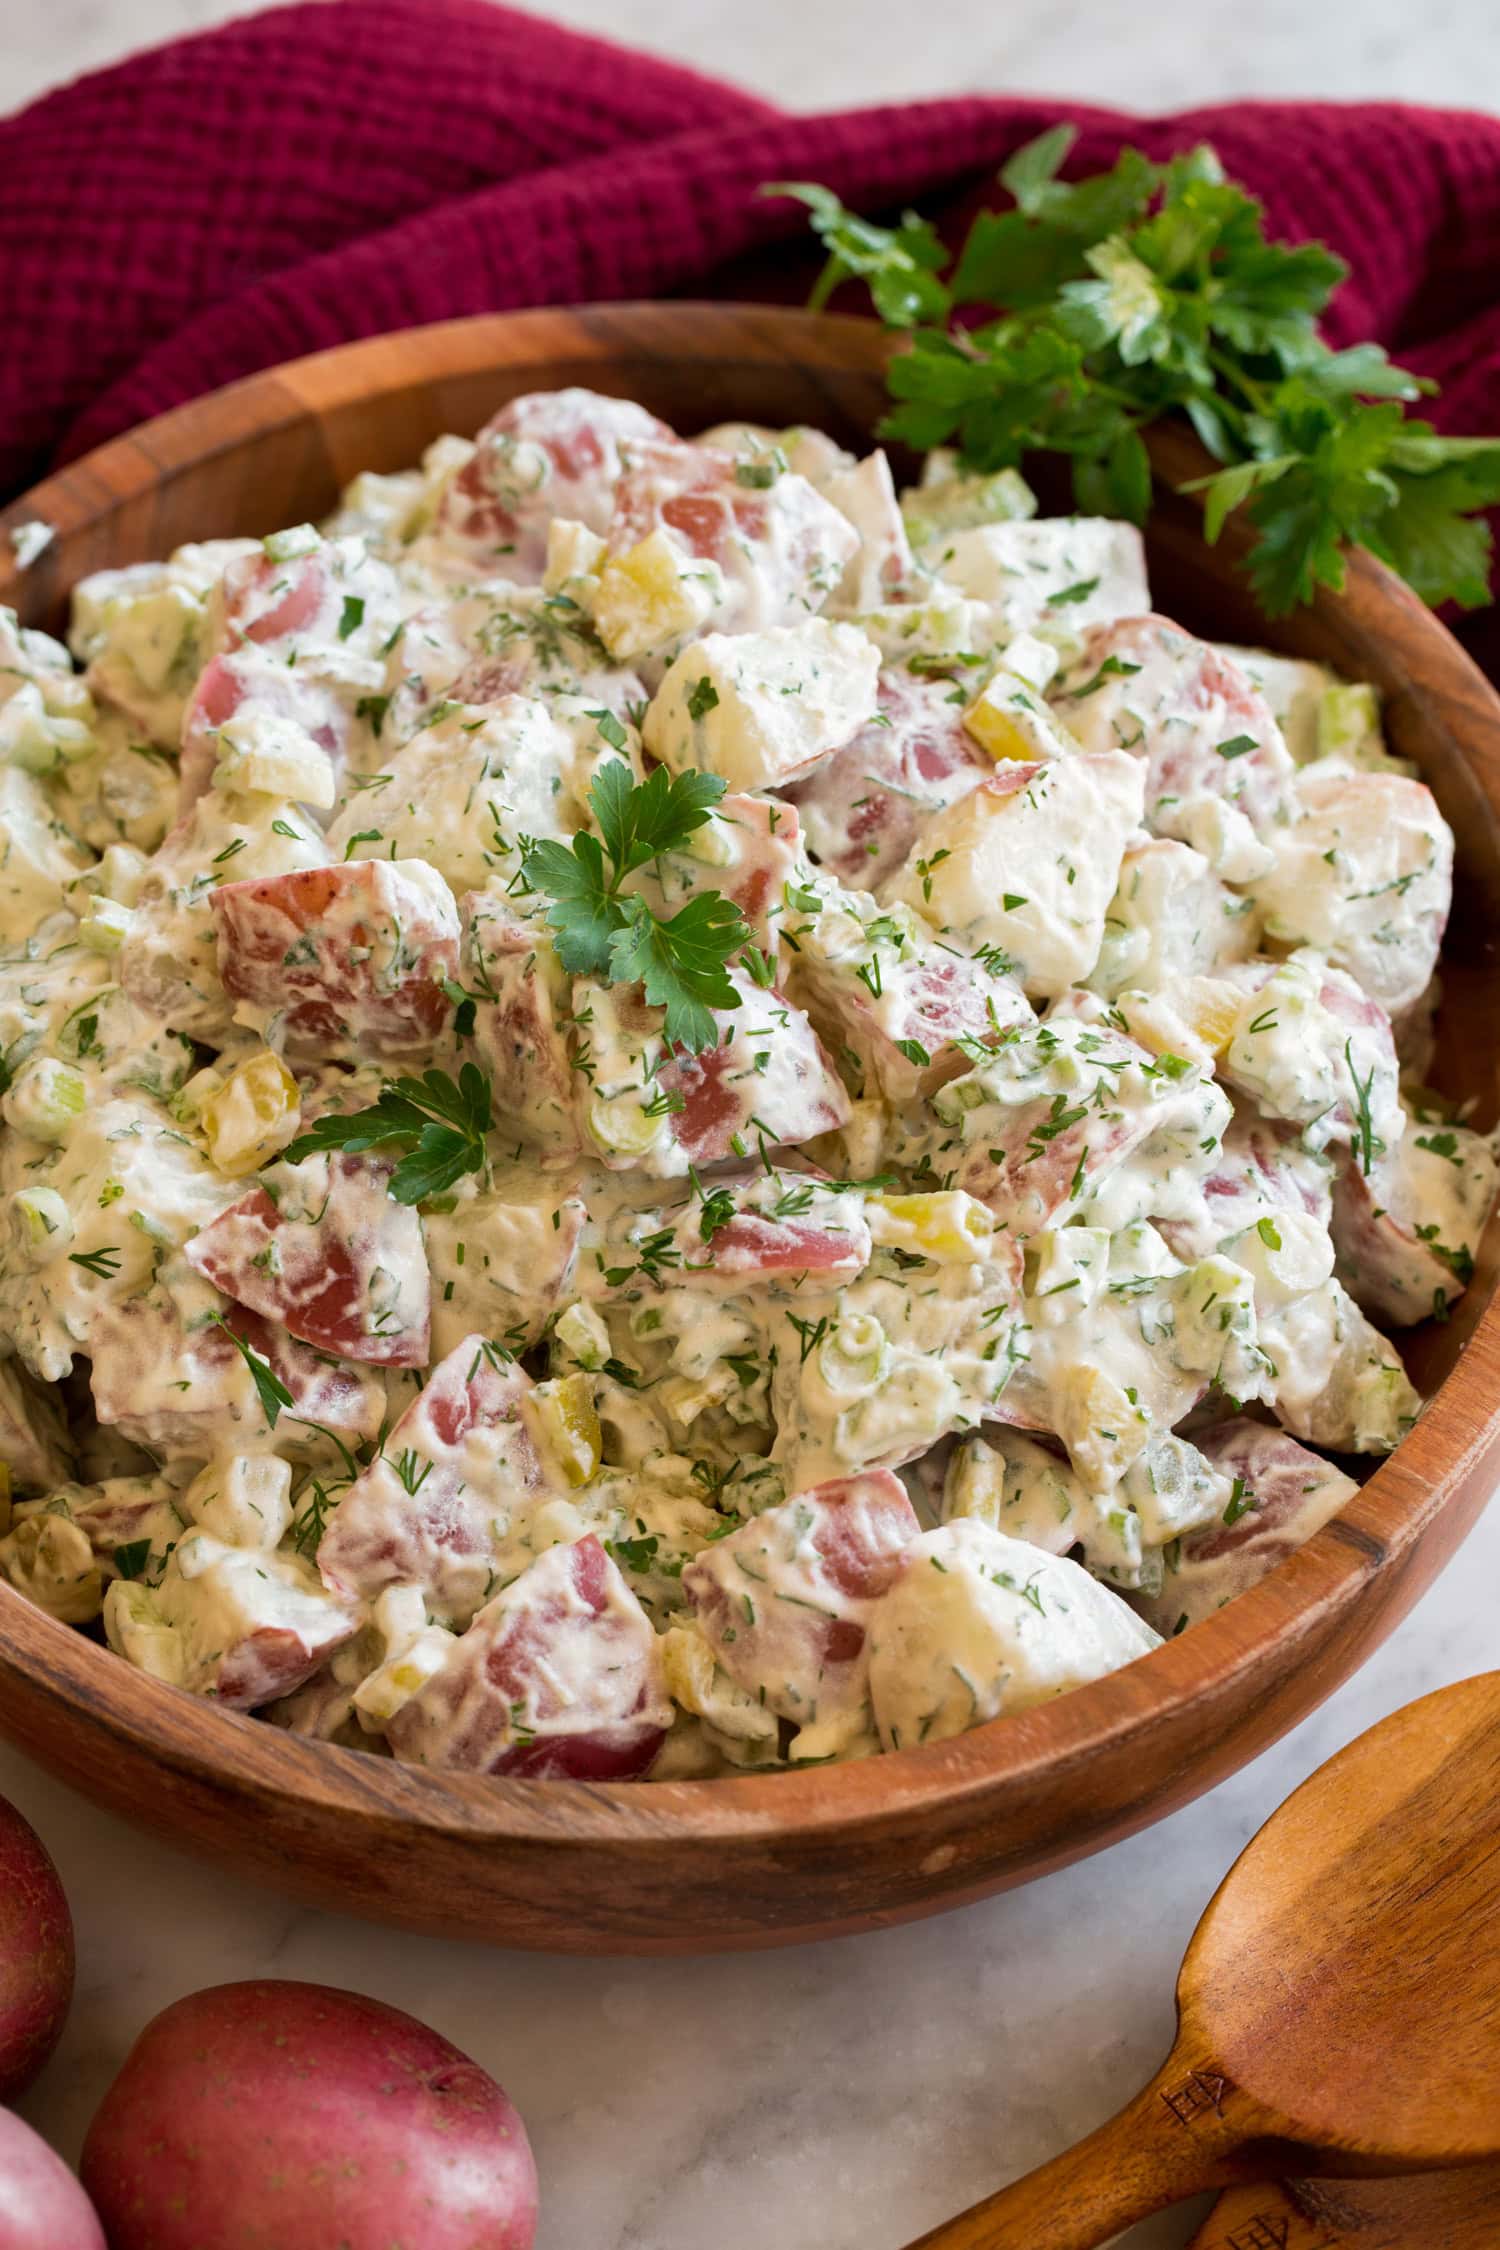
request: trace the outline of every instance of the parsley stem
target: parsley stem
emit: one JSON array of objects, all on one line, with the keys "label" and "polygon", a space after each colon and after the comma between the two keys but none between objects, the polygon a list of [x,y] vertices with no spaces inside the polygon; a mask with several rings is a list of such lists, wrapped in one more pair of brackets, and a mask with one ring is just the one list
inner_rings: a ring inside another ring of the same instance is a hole
[{"label": "parsley stem", "polygon": [[[1210,345],[1206,354],[1209,365],[1225,380],[1240,391],[1256,414],[1268,418],[1271,411],[1270,402],[1264,385],[1248,375],[1235,359]],[[1220,400],[1219,404],[1221,411],[1225,409],[1227,402]]]}]

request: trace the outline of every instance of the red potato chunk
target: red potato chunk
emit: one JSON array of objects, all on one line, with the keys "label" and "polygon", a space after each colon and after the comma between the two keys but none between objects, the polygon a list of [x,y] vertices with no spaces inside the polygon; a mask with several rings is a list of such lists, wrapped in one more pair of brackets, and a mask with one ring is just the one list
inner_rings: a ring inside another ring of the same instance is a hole
[{"label": "red potato chunk", "polygon": [[1247,1418],[1237,1418],[1195,1435],[1194,1443],[1215,1469],[1237,1481],[1225,1521],[1185,1535],[1176,1545],[1177,1560],[1157,1594],[1132,1596],[1132,1603],[1166,1638],[1204,1619],[1276,1567],[1335,1515],[1359,1490],[1354,1480],[1282,1431]]},{"label": "red potato chunk", "polygon": [[250,1710],[298,1691],[360,1627],[359,1611],[327,1594],[312,1564],[300,1555],[230,1545],[202,1530],[188,1530],[172,1547],[161,1575],[151,1585],[117,1576],[103,1599],[103,1629],[113,1650],[142,1672],[223,1704],[227,1710]]},{"label": "red potato chunk", "polygon": [[328,756],[337,777],[360,725],[360,703],[381,685],[384,667],[378,650],[401,612],[397,582],[388,567],[366,553],[360,541],[319,542],[303,552],[276,560],[260,546],[230,560],[210,597],[205,626],[207,662],[183,715],[180,815],[208,787],[218,755],[217,731],[230,719],[260,714],[300,724]]},{"label": "red potato chunk", "polygon": [[629,460],[644,450],[678,443],[670,428],[636,404],[576,388],[522,395],[502,408],[479,434],[474,454],[450,484],[438,511],[434,537],[440,547],[471,552],[476,560],[491,561],[497,574],[524,583],[540,581],[545,563],[548,525],[555,517],[580,522],[602,536],[610,523],[616,491]]},{"label": "red potato chunk", "polygon": [[1375,1329],[1339,1281],[1331,1276],[1325,1283],[1279,1305],[1259,1309],[1258,1342],[1270,1363],[1261,1397],[1288,1432],[1307,1443],[1339,1453],[1390,1453],[1413,1426],[1423,1403],[1408,1378],[1395,1346]]},{"label": "red potato chunk", "polygon": [[683,1055],[662,1065],[657,1081],[666,1096],[682,1095],[683,1108],[670,1117],[671,1134],[689,1162],[699,1166],[779,1146],[800,1144],[844,1123],[850,1115],[850,1100],[805,1014],[776,991],[761,991],[735,970],[729,974],[741,997],[739,1010],[719,1016],[723,1027],[719,1045],[695,1056]]},{"label": "red potato chunk", "polygon": [[497,1527],[507,1525],[515,1512],[556,1491],[522,1415],[523,1402],[533,1386],[529,1376],[479,1335],[470,1335],[434,1368],[421,1392],[390,1431],[380,1456],[364,1470],[340,1501],[318,1550],[324,1582],[342,1594],[373,1600],[387,1585],[420,1585],[431,1612],[445,1622],[465,1626],[494,1590]]},{"label": "red potato chunk", "polygon": [[933,1153],[934,1168],[989,1207],[1021,1239],[1054,1222],[1097,1190],[1149,1137],[1176,1134],[1183,1144],[1169,1151],[1173,1160],[1200,1169],[1228,1120],[1229,1102],[1196,1070],[1165,1074],[1148,1051],[1108,1027],[1057,1014],[1033,1032],[1022,1030],[1000,1044],[994,1056],[940,1091],[932,1106],[943,1134]]},{"label": "red potato chunk", "polygon": [[180,820],[210,787],[219,755],[218,732],[228,721],[254,711],[299,725],[330,758],[336,775],[341,770],[352,725],[350,713],[330,686],[308,673],[294,670],[253,644],[214,656],[201,673],[186,707],[183,722],[178,813]]},{"label": "red potato chunk", "polygon": [[332,640],[338,629],[343,593],[335,577],[332,551],[322,542],[305,553],[282,560],[275,560],[262,549],[229,561],[215,596],[223,644],[231,648],[247,640],[264,646],[284,641]]},{"label": "red potato chunk", "polygon": [[1222,800],[1242,813],[1257,833],[1268,831],[1289,813],[1293,766],[1280,730],[1264,698],[1234,660],[1158,615],[1151,614],[1100,623],[1085,634],[1079,653],[1049,690],[1049,700],[1063,722],[1088,751],[1124,750],[1146,761],[1145,822],[1154,833],[1183,836],[1184,817],[1202,800]]},{"label": "red potato chunk", "polygon": [[[207,1694],[227,1709],[248,1711],[293,1693],[318,1672],[335,1650],[353,1638],[359,1623],[354,1614],[311,1596],[301,1581],[312,1573],[295,1556],[255,1555],[246,1549],[224,1548],[213,1571],[216,1578],[199,1631],[215,1632],[225,1644],[212,1662],[208,1678],[191,1676],[182,1683],[195,1692]],[[223,1631],[226,1583],[249,1580],[253,1572],[257,1581],[277,1583],[283,1603],[290,1598],[298,1604],[297,1622],[257,1621],[247,1604],[239,1637]],[[157,1602],[170,1585],[174,1567],[189,1568],[195,1546],[217,1545],[200,1535],[191,1535],[171,1562]]]},{"label": "red potato chunk", "polygon": [[261,544],[229,560],[209,600],[209,646],[215,653],[253,647],[265,649],[290,670],[311,659],[332,658],[330,677],[341,684],[358,669],[363,652],[379,647],[402,609],[399,585],[389,566],[370,553],[361,538],[324,540],[305,530],[279,536],[294,544],[299,538],[308,542],[300,552],[275,557]]},{"label": "red potato chunk", "polygon": [[22,1490],[49,1490],[71,1475],[72,1459],[67,1428],[54,1391],[34,1381],[11,1360],[0,1360],[0,1464],[9,1474],[10,1486]]},{"label": "red potato chunk", "polygon": [[464,900],[464,988],[476,996],[473,1027],[474,1043],[490,1078],[493,1109],[501,1130],[532,1147],[569,1152],[578,1148],[577,1079],[570,1057],[571,983],[545,930],[515,915],[491,894],[474,894]]},{"label": "red potato chunk", "polygon": [[792,913],[783,931],[793,955],[788,988],[808,1013],[819,1034],[865,1088],[899,1104],[926,1097],[974,1063],[975,1048],[995,1045],[1010,1027],[1034,1023],[1033,1012],[1014,978],[934,941],[907,910],[872,917],[860,893],[833,895],[813,888],[801,894],[822,908],[808,919]]},{"label": "red potato chunk", "polygon": [[[261,1436],[267,1426],[251,1373],[230,1335],[215,1320],[187,1328],[175,1301],[163,1290],[120,1306],[100,1304],[91,1333],[91,1388],[97,1420],[147,1448],[209,1457],[228,1448],[237,1437]],[[306,1425],[319,1424],[351,1444],[377,1436],[387,1410],[384,1385],[363,1367],[335,1363],[246,1307],[231,1305],[224,1317],[231,1331],[264,1361],[293,1400],[282,1412],[281,1431],[297,1439],[309,1435]]]},{"label": "red potato chunk", "polygon": [[328,856],[335,861],[425,863],[455,894],[501,888],[519,874],[519,838],[567,838],[582,815],[581,791],[592,775],[593,759],[583,750],[580,728],[567,723],[559,711],[528,697],[512,697],[483,709],[450,702],[436,708],[378,775],[367,775],[328,826]]},{"label": "red potato chunk", "polygon": [[288,1696],[276,1699],[263,1707],[259,1716],[287,1732],[320,1742],[335,1743],[343,1747],[380,1752],[379,1738],[368,1736],[359,1725],[352,1686],[339,1679],[330,1663]]},{"label": "red potato chunk", "polygon": [[628,1214],[629,1235],[601,1256],[607,1285],[630,1293],[639,1289],[639,1268],[632,1247],[644,1238],[662,1243],[656,1262],[674,1285],[702,1292],[738,1293],[758,1283],[767,1286],[854,1279],[870,1261],[871,1237],[859,1194],[823,1183],[816,1175],[758,1169],[716,1176],[711,1189],[680,1206]]},{"label": "red potato chunk", "polygon": [[947,941],[975,955],[997,947],[1031,999],[1058,998],[1091,973],[1099,957],[1125,847],[1141,813],[1141,768],[1135,760],[1118,753],[1050,758],[1039,762],[1004,761],[989,777],[928,824],[902,867],[883,888],[883,897],[903,903],[935,926]]},{"label": "red potato chunk", "polygon": [[1218,1075],[1235,1094],[1253,1103],[1264,1116],[1300,1126],[1307,1146],[1352,1146],[1366,1167],[1398,1142],[1404,1126],[1398,1091],[1399,1071],[1392,1026],[1386,1012],[1347,976],[1314,953],[1300,952],[1279,963],[1255,960],[1226,967],[1221,976],[1246,995],[1218,1061]]},{"label": "red potato chunk", "polygon": [[995,768],[961,723],[965,696],[948,680],[920,679],[904,668],[891,668],[879,676],[877,717],[808,776],[790,785],[786,794],[801,812],[809,856],[844,883],[870,889],[901,868],[929,820],[991,776]]},{"label": "red potato chunk", "polygon": [[387,654],[390,702],[381,715],[379,741],[406,743],[440,699],[485,708],[515,694],[529,697],[578,696],[586,708],[602,706],[623,722],[646,698],[645,686],[634,672],[611,664],[583,609],[570,609],[538,588],[498,585],[462,592],[457,599],[414,610],[401,626]]},{"label": "red potato chunk", "polygon": [[451,1009],[443,984],[457,975],[460,927],[456,906],[443,879],[422,861],[366,860],[226,884],[211,894],[221,981],[230,997],[272,1011],[284,1028],[286,1053],[294,1060],[363,1059],[371,1055],[422,1055],[429,1048]]},{"label": "red potato chunk", "polygon": [[276,1165],[261,1183],[186,1243],[184,1254],[192,1266],[224,1294],[319,1350],[362,1363],[398,1367],[425,1366],[429,1351],[430,1285],[420,1221],[415,1209],[396,1203],[387,1192],[391,1166],[366,1156],[335,1155]]},{"label": "red potato chunk", "polygon": [[860,547],[847,566],[837,593],[839,607],[850,613],[901,600],[916,578],[912,551],[887,455],[878,449],[849,467],[839,467],[817,480],[817,489],[852,523],[860,538]]},{"label": "red potato chunk", "polygon": [[1192,1219],[1164,1218],[1155,1223],[1175,1255],[1189,1263],[1213,1253],[1229,1237],[1238,1235],[1269,1213],[1284,1211],[1307,1216],[1326,1229],[1330,1225],[1332,1177],[1329,1161],[1304,1149],[1295,1131],[1274,1121],[1239,1112],[1226,1131],[1213,1165],[1201,1181],[1202,1213]]},{"label": "red potato chunk", "polygon": [[572,638],[573,668],[564,670],[566,658],[555,653],[559,641],[555,631],[542,626],[532,635],[519,635],[500,656],[478,655],[467,662],[451,684],[454,700],[480,707],[496,704],[513,694],[543,699],[555,694],[575,695],[586,708],[603,709],[623,723],[631,723],[648,699],[645,685],[635,672],[607,663],[601,651],[591,666],[583,662],[588,649],[579,632]]},{"label": "red potato chunk", "polygon": [[624,887],[645,897],[658,917],[671,916],[703,891],[716,891],[738,908],[750,929],[752,944],[774,959],[785,884],[794,874],[799,860],[800,822],[795,808],[757,796],[728,795],[721,800],[712,822],[694,838],[703,856],[688,850],[664,855],[632,875]]},{"label": "red potato chunk", "polygon": [[745,463],[707,448],[678,443],[645,448],[620,481],[607,534],[608,553],[619,557],[660,528],[686,556],[716,565],[724,580],[707,623],[720,632],[760,631],[801,622],[825,604],[861,543],[854,526],[802,476],[788,470],[772,471],[770,484],[746,481]]},{"label": "red potato chunk", "polygon": [[540,1170],[525,1180],[509,1177],[499,1192],[460,1199],[452,1211],[428,1210],[422,1215],[432,1292],[432,1347],[435,1357],[444,1357],[474,1331],[495,1339],[513,1353],[538,1344],[572,1279],[588,1211],[581,1197],[562,1194],[554,1176]]},{"label": "red potato chunk", "polygon": [[233,1004],[219,974],[217,927],[210,903],[220,871],[246,879],[326,866],[331,856],[315,828],[288,803],[281,807],[273,824],[266,819],[266,807],[213,795],[204,796],[168,834],[148,863],[118,956],[119,981],[129,996],[175,1031],[215,1047],[226,1047],[233,1037]]},{"label": "red potato chunk", "polygon": [[1435,972],[1451,901],[1454,838],[1427,787],[1403,775],[1314,766],[1297,776],[1297,821],[1276,840],[1276,865],[1253,886],[1267,934],[1279,945],[1311,945],[1344,970],[1394,1017],[1419,1003]]},{"label": "red potato chunk", "polygon": [[539,1779],[627,1780],[643,1775],[657,1754],[672,1718],[657,1637],[644,1610],[597,1538],[590,1534],[573,1545],[553,1546],[482,1609],[442,1667],[392,1718],[387,1734],[397,1757],[408,1763]]},{"label": "red potato chunk", "polygon": [[1467,1287],[1496,1192],[1498,1163],[1486,1137],[1457,1125],[1408,1122],[1404,1135],[1366,1176],[1356,1161],[1345,1163],[1334,1184],[1332,1225],[1339,1275],[1361,1308],[1378,1319],[1403,1327],[1445,1312]]},{"label": "red potato chunk", "polygon": [[825,1482],[759,1515],[693,1559],[681,1578],[700,1629],[728,1677],[801,1731],[792,1755],[819,1756],[848,1743],[868,1722],[868,1626],[875,1604],[894,1584],[920,1527],[901,1481],[886,1469]]},{"label": "red potato chunk", "polygon": [[857,1231],[819,1225],[805,1220],[774,1220],[752,1212],[738,1212],[714,1237],[707,1274],[694,1273],[692,1281],[730,1290],[783,1277],[806,1275],[823,1279],[853,1278],[868,1261],[868,1250],[863,1248]]},{"label": "red potato chunk", "polygon": [[580,1113],[588,1145],[610,1171],[645,1170],[659,1179],[684,1174],[691,1166],[757,1157],[777,1147],[798,1144],[847,1121],[850,1101],[805,1015],[776,990],[762,990],[736,968],[727,972],[741,1004],[715,1013],[719,1042],[699,1055],[669,1050],[663,1037],[664,1011],[645,1002],[638,987],[608,987],[580,978],[574,987],[574,1021],[580,1036],[578,1063]]},{"label": "red potato chunk", "polygon": [[1258,932],[1251,903],[1233,892],[1214,874],[1203,855],[1173,838],[1149,838],[1125,852],[1116,889],[1106,917],[1099,957],[1089,979],[1091,989],[1112,1000],[1126,992],[1176,996],[1187,978],[1216,974],[1226,964],[1242,960],[1254,951]]}]

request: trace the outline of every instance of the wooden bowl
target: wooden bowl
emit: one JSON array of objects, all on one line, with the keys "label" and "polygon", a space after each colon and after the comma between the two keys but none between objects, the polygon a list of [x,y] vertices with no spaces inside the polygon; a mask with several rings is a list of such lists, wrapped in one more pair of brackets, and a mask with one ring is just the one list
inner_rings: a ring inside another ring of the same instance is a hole
[{"label": "wooden bowl", "polygon": [[[1487,1499],[1500,1450],[1500,1313],[1493,1301],[1500,1231],[1491,1226],[1473,1286],[1452,1322],[1413,1341],[1413,1371],[1438,1390],[1417,1428],[1337,1521],[1225,1611],[1126,1670],[1040,1708],[937,1745],[844,1767],[647,1787],[451,1777],[301,1740],[167,1688],[0,1588],[0,1731],[90,1796],[141,1824],[308,1899],[398,1923],[516,1946],[639,1954],[783,1944],[929,1913],[1038,1876],[1161,1817],[1239,1768],[1324,1699],[1388,1634],[1457,1547]],[[474,431],[506,397],[575,382],[638,399],[689,433],[726,417],[810,423],[864,446],[882,410],[884,337],[872,323],[756,308],[676,303],[473,319],[356,344],[257,376],[143,427],[62,472],[0,516],[0,531],[40,517],[57,535],[29,569],[0,569],[0,596],[31,622],[57,626],[69,586],[88,570],[159,556],[187,539],[262,532],[325,512],[354,471],[404,467],[442,430]],[[1452,638],[1396,579],[1365,555],[1353,559],[1346,591],[1268,629],[1235,570],[1236,537],[1205,547],[1193,503],[1164,490],[1148,538],[1159,607],[1215,637],[1264,640],[1379,684],[1395,749],[1419,763],[1458,836],[1457,898],[1447,954],[1441,1081],[1493,1120],[1500,991],[1500,701]],[[1165,480],[1196,466],[1188,442],[1169,439],[1156,454]]]}]

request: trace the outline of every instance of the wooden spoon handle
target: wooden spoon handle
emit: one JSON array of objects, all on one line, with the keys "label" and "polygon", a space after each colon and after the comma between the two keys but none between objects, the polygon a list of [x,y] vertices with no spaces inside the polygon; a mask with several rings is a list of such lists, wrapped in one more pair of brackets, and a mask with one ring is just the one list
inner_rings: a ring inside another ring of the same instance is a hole
[{"label": "wooden spoon handle", "polygon": [[1119,2113],[1078,2145],[920,2238],[907,2250],[1092,2250],[1135,2222],[1195,2193],[1263,2176],[1269,2165],[1244,2144],[1255,2139],[1262,2120],[1210,2064],[1194,2068],[1174,2053],[1157,2077]]}]

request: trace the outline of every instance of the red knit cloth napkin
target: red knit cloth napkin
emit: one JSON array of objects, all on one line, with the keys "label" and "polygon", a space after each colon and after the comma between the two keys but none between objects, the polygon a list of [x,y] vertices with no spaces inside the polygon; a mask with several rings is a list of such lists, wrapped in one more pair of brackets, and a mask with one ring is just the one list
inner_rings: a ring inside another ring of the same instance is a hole
[{"label": "red knit cloth napkin", "polygon": [[1328,324],[1332,342],[1378,337],[1403,363],[1444,385],[1434,418],[1454,432],[1500,430],[1500,119],[1387,105],[1243,104],[1147,120],[1067,103],[975,96],[819,116],[789,116],[728,86],[481,0],[311,0],[149,52],[50,95],[0,126],[0,289],[9,341],[0,361],[0,495],[137,421],[265,365],[360,336],[460,315],[541,304],[703,292],[800,297],[810,270],[802,213],[755,194],[765,180],[817,178],[872,215],[912,200],[960,229],[1010,150],[1064,114],[1083,128],[1069,172],[1101,168],[1127,139],[1156,157],[1209,138],[1231,173],[1264,201],[1274,232],[1328,241],[1352,266]]}]

